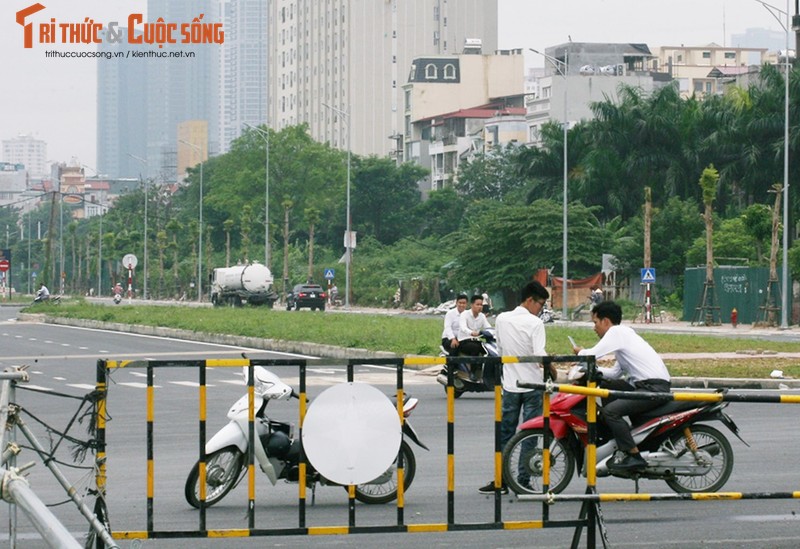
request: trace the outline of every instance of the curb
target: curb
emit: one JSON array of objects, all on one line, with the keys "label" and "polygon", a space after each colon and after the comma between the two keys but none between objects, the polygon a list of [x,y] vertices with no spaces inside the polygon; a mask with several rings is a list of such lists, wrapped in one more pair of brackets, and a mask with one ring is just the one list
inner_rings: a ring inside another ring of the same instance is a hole
[{"label": "curb", "polygon": [[[400,358],[396,354],[383,351],[374,351],[358,348],[345,348],[332,345],[210,333],[171,328],[107,322],[92,320],[51,317],[44,314],[20,313],[17,318],[21,321],[26,321],[112,331],[178,339],[247,347],[269,351],[275,351],[337,359],[360,358]],[[777,390],[800,389],[800,380],[788,379],[721,378],[672,377],[673,389],[685,388],[711,390],[724,388],[746,390]],[[408,369],[423,370],[430,367],[426,365],[410,365]]]}]

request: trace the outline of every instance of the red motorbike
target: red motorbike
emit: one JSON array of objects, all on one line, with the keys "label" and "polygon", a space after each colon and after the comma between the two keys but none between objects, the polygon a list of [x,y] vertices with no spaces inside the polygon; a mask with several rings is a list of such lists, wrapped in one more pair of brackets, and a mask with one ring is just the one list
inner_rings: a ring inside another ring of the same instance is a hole
[{"label": "red motorbike", "polygon": [[[671,489],[678,493],[713,492],[720,490],[726,483],[733,469],[734,455],[729,441],[719,430],[702,422],[714,420],[720,421],[744,443],[733,420],[723,410],[729,402],[702,402],[670,401],[654,409],[631,419],[633,437],[648,466],[643,470],[634,472],[610,471],[608,465],[617,450],[616,442],[598,416],[597,429],[596,471],[598,477],[613,476],[635,480],[640,478],[664,480]],[[568,486],[575,472],[586,476],[585,449],[588,443],[588,431],[585,395],[556,393],[550,403],[550,475],[549,491],[559,494]],[[503,474],[505,483],[517,494],[542,494],[544,418],[540,416],[523,423],[503,450]],[[576,377],[571,371],[570,378]]]}]

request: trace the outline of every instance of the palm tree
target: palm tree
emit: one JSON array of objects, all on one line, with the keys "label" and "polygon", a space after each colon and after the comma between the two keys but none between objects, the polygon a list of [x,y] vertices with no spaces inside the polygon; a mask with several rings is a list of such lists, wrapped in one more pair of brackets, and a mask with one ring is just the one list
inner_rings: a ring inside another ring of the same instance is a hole
[{"label": "palm tree", "polygon": [[243,261],[246,265],[249,261],[250,233],[251,233],[253,220],[252,211],[252,207],[249,205],[244,205],[241,211],[240,220],[242,247]]},{"label": "palm tree", "polygon": [[226,237],[226,262],[225,266],[228,267],[230,266],[231,237],[231,232],[235,224],[233,220],[229,218],[223,222],[223,229],[225,233]]},{"label": "palm tree", "polygon": [[283,292],[285,296],[287,291],[288,279],[289,234],[289,214],[294,204],[294,202],[287,196],[285,196],[281,204],[284,210],[284,228],[283,232],[284,240],[283,267]]},{"label": "palm tree", "polygon": [[313,278],[314,248],[314,233],[315,225],[320,221],[320,212],[317,208],[309,207],[304,210],[304,213],[306,221],[309,225],[309,252],[308,275],[309,280]]}]

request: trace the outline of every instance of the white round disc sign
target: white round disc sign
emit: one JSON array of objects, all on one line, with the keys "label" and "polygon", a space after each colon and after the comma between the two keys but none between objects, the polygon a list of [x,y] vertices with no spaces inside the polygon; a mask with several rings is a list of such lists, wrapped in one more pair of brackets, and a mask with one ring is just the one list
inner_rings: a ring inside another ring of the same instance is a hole
[{"label": "white round disc sign", "polygon": [[126,269],[135,269],[137,265],[138,260],[135,254],[127,254],[122,258],[123,267]]},{"label": "white round disc sign", "polygon": [[397,457],[401,441],[401,425],[397,410],[387,396],[371,385],[355,382],[336,385],[324,390],[311,404],[303,422],[302,435],[303,448],[309,461],[318,472],[329,480],[345,485],[366,483],[377,478],[389,469]]}]

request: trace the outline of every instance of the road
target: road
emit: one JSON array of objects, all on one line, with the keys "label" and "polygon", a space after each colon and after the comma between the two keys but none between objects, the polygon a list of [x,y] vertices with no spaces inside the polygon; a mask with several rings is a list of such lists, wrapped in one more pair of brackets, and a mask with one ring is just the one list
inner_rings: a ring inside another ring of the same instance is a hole
[{"label": "road", "polygon": [[[270,354],[242,348],[13,321],[10,309],[0,309],[0,367],[29,363],[33,385],[52,394],[19,390],[17,401],[26,409],[25,419],[45,446],[55,442],[37,420],[63,431],[80,401],[53,396],[52,392],[80,396],[94,388],[96,359],[187,359],[237,357],[244,351],[253,358],[267,358]],[[602,506],[610,541],[616,547],[798,547],[800,543],[797,513],[800,507],[796,500],[618,503]],[[183,499],[184,480],[198,453],[198,406],[197,373],[190,368],[158,369],[155,382],[155,529],[160,530],[197,530],[198,514]],[[113,373],[108,402],[108,505],[114,531],[146,529],[145,387],[142,370],[122,369]],[[731,436],[737,462],[726,490],[752,492],[797,490],[797,410],[793,405],[735,404],[729,408],[751,448]],[[394,547],[432,546],[498,547],[569,546],[572,529],[477,531],[428,534],[366,534],[310,537],[274,536],[245,539],[181,539],[120,541],[120,547],[371,547],[390,544]],[[422,400],[410,419],[431,452],[415,447],[417,476],[406,500],[405,522],[409,524],[446,523],[446,401],[441,387],[431,377],[408,371],[405,389]],[[457,524],[492,522],[494,500],[475,491],[492,476],[492,395],[466,395],[456,402],[455,516]],[[255,517],[257,528],[288,528],[298,526],[297,485],[279,483],[275,488],[262,476],[257,477]],[[225,411],[244,391],[236,369],[220,368],[208,370],[208,435],[226,424]],[[307,526],[346,525],[348,520],[346,493],[339,487],[317,487],[315,506],[308,492]],[[246,488],[241,486],[208,512],[208,528],[246,528]],[[36,462],[28,477],[33,490],[49,505],[68,499],[33,451],[25,447],[18,463]],[[320,365],[309,367],[309,397],[346,378],[343,367]],[[540,520],[543,507],[506,496],[502,499],[503,521]],[[356,505],[357,525],[388,525],[396,523],[396,507]],[[381,366],[359,366],[355,377],[391,393],[395,375]],[[80,540],[89,528],[70,502],[51,509]],[[21,548],[45,547],[21,513],[18,528]],[[93,478],[90,470],[63,468],[79,493],[84,493]],[[297,423],[297,403],[274,402],[270,416]],[[606,492],[632,492],[633,484],[615,479],[599,479],[598,488]],[[560,503],[550,509],[552,519],[576,519],[578,504]],[[663,482],[643,481],[641,492],[668,492]],[[59,460],[71,463],[70,444],[64,443],[57,452]],[[69,433],[86,439],[87,418]],[[291,383],[296,383],[296,373],[285,369],[275,372]],[[583,493],[582,479],[574,479],[567,492]],[[8,506],[0,504],[0,524],[8,525]]]}]

